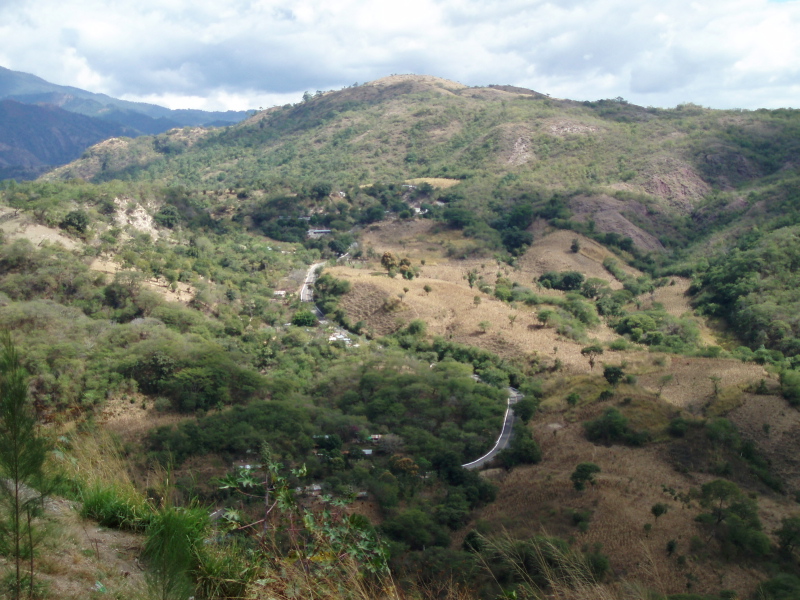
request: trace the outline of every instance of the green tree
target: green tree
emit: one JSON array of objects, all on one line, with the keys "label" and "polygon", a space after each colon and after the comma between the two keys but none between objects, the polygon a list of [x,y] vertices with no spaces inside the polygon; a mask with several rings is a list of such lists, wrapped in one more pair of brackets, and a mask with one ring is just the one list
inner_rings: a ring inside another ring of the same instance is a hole
[{"label": "green tree", "polygon": [[729,513],[727,509],[734,503],[742,498],[742,492],[735,483],[725,480],[718,479],[703,485],[701,489],[701,504],[705,507],[710,509],[716,525],[726,519]]},{"label": "green tree", "polygon": [[61,222],[60,227],[64,229],[72,229],[82,234],[88,230],[90,222],[88,214],[82,210],[74,210],[69,212]]},{"label": "green tree", "polygon": [[506,469],[510,469],[515,466],[521,464],[535,464],[541,461],[542,455],[540,447],[527,428],[514,431],[509,448],[502,450],[498,455],[498,460]]},{"label": "green tree", "polygon": [[397,269],[399,264],[396,257],[390,252],[385,252],[382,256],[381,260],[381,264],[388,272]]},{"label": "green tree", "polygon": [[154,215],[154,219],[159,226],[171,229],[175,227],[180,221],[180,213],[176,207],[171,205],[164,205],[156,215]]},{"label": "green tree", "polygon": [[624,369],[620,366],[606,365],[604,367],[603,376],[612,386],[616,386],[622,379],[625,375]]},{"label": "green tree", "polygon": [[301,310],[296,312],[291,321],[293,325],[301,327],[311,327],[317,324],[316,318],[312,312],[308,310]]},{"label": "green tree", "polygon": [[32,519],[40,513],[46,481],[44,470],[44,463],[50,447],[47,439],[38,433],[36,419],[27,400],[28,378],[20,363],[19,356],[7,332],[0,337],[2,349],[0,356],[0,509],[0,545],[7,547],[14,563],[13,598],[21,598],[23,578],[22,562],[25,557],[30,557],[28,578],[30,597],[33,597],[34,575],[33,552],[35,541]]},{"label": "green tree", "polygon": [[581,354],[587,357],[592,371],[595,365],[595,360],[597,356],[602,355],[604,351],[602,347],[596,344],[585,347],[581,349]]},{"label": "green tree", "polygon": [[600,467],[593,463],[585,462],[583,463],[579,463],[570,477],[570,478],[576,491],[583,491],[587,483],[595,485],[594,474],[601,472]]},{"label": "green tree", "polygon": [[656,521],[661,516],[667,513],[669,509],[668,505],[661,503],[656,503],[651,507],[651,511]]},{"label": "green tree", "polygon": [[783,370],[780,375],[781,393],[791,406],[800,406],[800,372],[792,370]]},{"label": "green tree", "polygon": [[533,398],[526,397],[518,401],[513,407],[514,414],[524,423],[528,423],[530,419],[534,416],[540,404]]},{"label": "green tree", "polygon": [[479,327],[482,333],[486,333],[487,330],[491,327],[491,323],[488,321],[482,321],[478,323],[478,327]]},{"label": "green tree", "polygon": [[800,514],[782,519],[780,528],[776,531],[781,550],[790,555],[796,547],[800,544]]}]

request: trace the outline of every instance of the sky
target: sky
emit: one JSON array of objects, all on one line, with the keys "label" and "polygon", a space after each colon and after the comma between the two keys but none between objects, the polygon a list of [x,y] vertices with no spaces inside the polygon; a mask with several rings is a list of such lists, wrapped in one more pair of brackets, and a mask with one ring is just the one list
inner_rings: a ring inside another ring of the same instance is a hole
[{"label": "sky", "polygon": [[757,108],[800,107],[800,0],[554,0],[134,0],[0,0],[0,66],[33,74],[55,83],[176,108],[253,110],[300,100],[304,91],[337,89],[394,74],[428,74],[475,86],[506,84],[530,88],[554,97],[584,100],[621,97],[639,105],[669,107],[688,102],[715,108]]}]

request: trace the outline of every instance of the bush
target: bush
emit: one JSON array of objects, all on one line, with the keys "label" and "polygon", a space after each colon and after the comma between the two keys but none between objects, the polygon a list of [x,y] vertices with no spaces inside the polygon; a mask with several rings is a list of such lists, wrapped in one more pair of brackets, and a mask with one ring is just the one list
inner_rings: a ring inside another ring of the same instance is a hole
[{"label": "bush", "polygon": [[74,210],[69,212],[61,222],[60,227],[64,229],[72,229],[82,234],[88,230],[90,222],[88,214],[82,210]]},{"label": "bush", "polygon": [[81,517],[95,519],[100,525],[111,528],[138,531],[144,530],[147,526],[152,515],[151,511],[145,502],[139,497],[132,497],[113,487],[105,487],[95,486],[83,491],[82,498]]},{"label": "bush", "polygon": [[149,566],[148,583],[155,596],[163,599],[186,598],[194,594],[193,575],[198,566],[198,551],[202,548],[206,531],[208,527],[208,512],[201,508],[183,508],[167,507],[153,515],[147,530],[147,535],[143,555]]},{"label": "bush", "polygon": [[296,312],[292,319],[291,323],[296,326],[301,327],[312,327],[317,324],[317,320],[315,316],[311,311],[307,310],[301,310]]},{"label": "bush", "polygon": [[594,475],[602,470],[595,463],[579,463],[570,477],[570,478],[576,491],[583,491],[587,483],[594,485]]},{"label": "bush", "polygon": [[783,370],[780,375],[781,393],[791,406],[800,406],[800,372],[791,370]]},{"label": "bush", "polygon": [[621,443],[633,446],[641,446],[649,439],[649,435],[645,432],[636,432],[628,427],[628,419],[621,414],[617,409],[612,407],[607,409],[601,417],[592,421],[588,421],[584,423],[584,428],[586,436],[590,441],[610,444],[615,443]]}]

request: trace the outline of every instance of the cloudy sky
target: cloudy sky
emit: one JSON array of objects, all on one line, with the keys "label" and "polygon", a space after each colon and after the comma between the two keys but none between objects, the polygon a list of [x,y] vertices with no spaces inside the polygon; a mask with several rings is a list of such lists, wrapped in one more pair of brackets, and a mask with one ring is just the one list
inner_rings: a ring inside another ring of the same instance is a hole
[{"label": "cloudy sky", "polygon": [[80,0],[0,0],[0,67],[32,73],[52,82],[128,99],[149,101],[174,108],[247,109],[297,101],[304,91],[335,89],[397,73],[432,74],[469,85],[514,84],[559,97],[581,100],[621,96],[640,105],[673,106],[686,101],[717,108],[800,107],[800,0],[462,0]]}]

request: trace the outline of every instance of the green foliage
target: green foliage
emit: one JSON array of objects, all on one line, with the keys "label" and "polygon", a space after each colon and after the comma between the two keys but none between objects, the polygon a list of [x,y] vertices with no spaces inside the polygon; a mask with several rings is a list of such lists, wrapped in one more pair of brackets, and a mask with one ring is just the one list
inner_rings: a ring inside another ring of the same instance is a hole
[{"label": "green foliage", "polygon": [[446,531],[428,514],[418,509],[408,509],[385,521],[381,527],[382,531],[392,539],[403,543],[413,550],[421,550],[427,546],[445,546],[449,544],[449,537]]},{"label": "green foliage", "polygon": [[513,409],[515,416],[519,418],[526,425],[536,413],[538,409],[539,405],[538,401],[532,397],[525,397],[513,404]]},{"label": "green foliage", "polygon": [[795,266],[800,258],[797,227],[787,227],[764,234],[759,233],[750,240],[743,238],[739,246],[712,259],[694,289],[698,294],[695,301],[707,313],[725,318],[736,332],[754,349],[762,346],[791,355],[800,353],[800,332],[793,317],[800,302],[798,272]]},{"label": "green foliage", "polygon": [[654,349],[666,352],[690,352],[696,348],[700,340],[698,324],[695,320],[689,317],[682,317],[677,319],[668,314],[662,307],[657,306],[651,309],[629,313],[619,312],[617,318],[612,320],[612,324],[616,332],[622,335],[628,335],[632,341],[649,345]]},{"label": "green foliage", "polygon": [[602,416],[595,420],[584,422],[585,435],[590,441],[608,444],[621,443],[632,446],[640,446],[647,442],[650,436],[645,432],[638,432],[631,429],[628,425],[628,419],[621,414],[615,407],[607,408]]},{"label": "green foliage", "polygon": [[591,484],[593,486],[595,484],[594,475],[600,472],[601,470],[599,466],[593,463],[584,462],[577,465],[570,478],[576,491],[583,491],[587,483]]},{"label": "green foliage", "polygon": [[616,386],[623,378],[625,376],[625,372],[621,366],[605,365],[603,371],[603,376],[612,386]]},{"label": "green foliage", "polygon": [[300,310],[295,313],[292,318],[292,324],[299,327],[312,327],[317,324],[317,320],[314,314],[309,310]]},{"label": "green foliage", "polygon": [[509,448],[502,450],[498,455],[497,460],[503,467],[509,470],[515,466],[522,464],[536,464],[540,462],[542,457],[542,453],[540,447],[527,428],[517,428],[513,433]]},{"label": "green foliage", "polygon": [[156,223],[162,227],[173,229],[180,221],[180,214],[177,208],[171,205],[165,205],[153,217]]},{"label": "green foliage", "polygon": [[36,419],[27,398],[28,378],[21,365],[19,356],[7,332],[3,332],[0,336],[3,351],[0,355],[0,551],[11,558],[14,569],[12,590],[13,598],[22,598],[23,570],[22,562],[27,556],[31,557],[28,575],[29,595],[33,596],[34,582],[34,570],[33,553],[40,536],[34,532],[34,522],[42,515],[44,498],[48,484],[45,472],[45,462],[50,446],[48,440],[39,433]]},{"label": "green foliage", "polygon": [[303,408],[284,402],[253,402],[244,407],[234,407],[228,410],[208,415],[199,419],[182,423],[176,427],[161,427],[151,432],[148,437],[148,445],[156,456],[166,461],[171,459],[180,464],[189,456],[215,453],[232,456],[238,456],[257,450],[265,440],[274,448],[290,456],[301,457],[314,446],[312,436],[316,433],[310,423],[310,416]]},{"label": "green foliage", "polygon": [[800,372],[796,371],[785,370],[780,373],[781,393],[791,406],[800,406]]},{"label": "green foliage", "polygon": [[746,497],[735,483],[724,480],[715,480],[701,486],[700,503],[711,512],[699,514],[697,521],[713,527],[715,532],[722,542],[727,553],[737,552],[762,557],[769,553],[771,545],[769,539],[762,531],[755,501]]},{"label": "green foliage", "polygon": [[582,273],[575,271],[555,272],[547,272],[540,276],[538,280],[540,284],[546,288],[567,291],[572,291],[579,290],[584,283],[585,277]]},{"label": "green foliage", "polygon": [[60,226],[64,229],[72,229],[81,234],[87,233],[90,223],[90,217],[84,210],[73,210],[68,213],[60,223]]},{"label": "green foliage", "polygon": [[651,507],[651,511],[656,521],[661,516],[667,513],[669,509],[669,505],[662,503],[656,503]]},{"label": "green foliage", "polygon": [[198,566],[198,553],[202,547],[208,526],[208,512],[201,508],[180,508],[168,506],[154,513],[147,528],[145,546],[142,554],[149,567],[147,578],[152,595],[160,600],[175,600],[185,598],[193,594],[194,586],[192,575]]},{"label": "green foliage", "polygon": [[767,600],[791,600],[800,597],[800,578],[790,573],[780,573],[769,580],[758,585],[757,590],[758,597]]},{"label": "green foliage", "polygon": [[96,520],[101,526],[117,529],[137,531],[143,531],[148,525],[152,516],[152,509],[139,498],[131,496],[114,487],[96,485],[81,490],[80,495],[82,503],[81,510],[81,516]]},{"label": "green foliage", "polygon": [[794,515],[795,516],[786,517],[781,520],[781,526],[776,532],[779,541],[780,549],[784,552],[789,555],[800,545],[800,516]]}]

